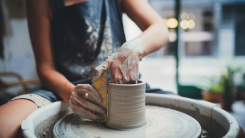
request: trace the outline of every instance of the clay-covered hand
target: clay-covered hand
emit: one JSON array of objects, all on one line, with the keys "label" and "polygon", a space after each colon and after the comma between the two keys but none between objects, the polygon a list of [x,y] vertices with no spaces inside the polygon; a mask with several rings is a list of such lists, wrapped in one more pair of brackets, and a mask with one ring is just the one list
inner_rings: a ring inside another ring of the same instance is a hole
[{"label": "clay-covered hand", "polygon": [[102,64],[95,68],[94,72],[93,73],[92,82],[96,81],[102,74],[105,71],[110,71],[111,76],[111,80],[113,83],[122,84],[132,83],[136,83],[138,79],[138,72],[139,60],[141,57],[145,48],[145,43],[140,38],[136,38],[123,44],[118,51],[109,56],[107,60],[105,60]]},{"label": "clay-covered hand", "polygon": [[106,109],[99,105],[103,100],[99,93],[90,85],[88,84],[78,84],[73,91],[70,96],[69,105],[74,113],[75,113],[82,117],[93,120],[103,120],[104,118],[105,117],[101,114],[106,114]]}]

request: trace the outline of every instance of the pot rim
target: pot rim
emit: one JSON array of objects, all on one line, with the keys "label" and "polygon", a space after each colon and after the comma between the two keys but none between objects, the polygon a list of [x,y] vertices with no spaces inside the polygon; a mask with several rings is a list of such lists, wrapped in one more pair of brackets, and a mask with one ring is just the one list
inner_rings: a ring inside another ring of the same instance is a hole
[{"label": "pot rim", "polygon": [[108,85],[117,86],[128,86],[126,87],[131,86],[133,87],[134,86],[139,86],[147,84],[145,83],[146,82],[139,79],[138,82],[140,83],[134,84],[118,84],[110,82],[108,82]]}]

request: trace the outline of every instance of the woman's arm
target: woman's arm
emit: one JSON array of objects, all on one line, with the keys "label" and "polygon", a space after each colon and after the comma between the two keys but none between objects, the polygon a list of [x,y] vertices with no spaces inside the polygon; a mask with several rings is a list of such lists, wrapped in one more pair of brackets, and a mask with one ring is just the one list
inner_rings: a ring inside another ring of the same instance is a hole
[{"label": "woman's arm", "polygon": [[138,75],[138,60],[142,57],[146,56],[160,49],[163,45],[167,43],[169,39],[168,34],[168,30],[163,20],[150,6],[145,0],[119,0],[120,6],[125,13],[140,27],[143,32],[140,36],[132,40],[126,42],[122,45],[118,51],[108,57],[109,58],[100,65],[101,66],[96,67],[93,73],[92,82],[96,80],[101,76],[102,72],[110,70],[111,76],[111,81],[118,84],[131,83],[137,83]]},{"label": "woman's arm", "polygon": [[140,28],[143,32],[143,33],[138,37],[142,39],[145,44],[145,48],[143,52],[140,56],[144,57],[158,50],[165,44],[169,42],[168,30],[163,20],[151,7],[145,0],[121,0],[121,5],[123,12],[125,12]]},{"label": "woman's arm", "polygon": [[55,69],[54,63],[52,55],[51,40],[51,27],[50,29],[51,12],[50,5],[48,0],[27,0],[27,10],[28,22],[29,32],[35,57],[36,63],[37,72],[40,79],[42,85],[47,89],[53,92],[61,97],[64,101],[68,103],[69,99],[71,93],[75,87],[72,83],[67,80],[64,76]]}]

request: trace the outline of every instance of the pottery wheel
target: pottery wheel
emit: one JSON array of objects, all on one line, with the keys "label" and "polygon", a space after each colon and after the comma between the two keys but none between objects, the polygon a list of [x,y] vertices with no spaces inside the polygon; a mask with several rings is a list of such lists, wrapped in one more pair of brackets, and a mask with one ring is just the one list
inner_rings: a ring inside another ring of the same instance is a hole
[{"label": "pottery wheel", "polygon": [[171,109],[162,107],[154,106],[150,106],[146,105],[146,116],[147,124],[141,128],[125,130],[117,130],[107,127],[105,123],[99,122],[94,122],[90,120],[82,118],[75,114],[74,113],[67,116],[58,121],[54,127],[54,135],[58,138],[144,138],[142,137],[151,138],[157,138],[161,137],[172,138],[196,138],[200,136],[201,131],[201,127],[199,123],[195,119],[188,115],[178,111]]}]

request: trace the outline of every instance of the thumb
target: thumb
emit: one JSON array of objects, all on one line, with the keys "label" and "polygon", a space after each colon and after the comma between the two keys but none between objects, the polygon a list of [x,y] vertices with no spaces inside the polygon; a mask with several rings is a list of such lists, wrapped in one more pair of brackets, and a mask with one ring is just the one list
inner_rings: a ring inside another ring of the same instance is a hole
[{"label": "thumb", "polygon": [[98,66],[94,69],[93,74],[91,81],[94,82],[98,79],[99,79],[102,74],[106,71],[109,71],[111,65],[111,61],[107,60],[105,60],[102,64]]}]

